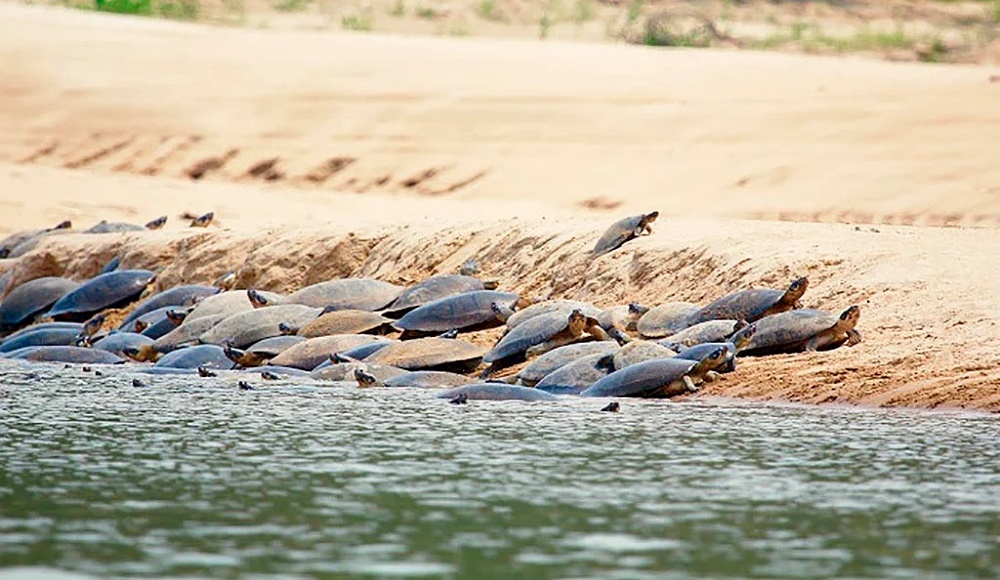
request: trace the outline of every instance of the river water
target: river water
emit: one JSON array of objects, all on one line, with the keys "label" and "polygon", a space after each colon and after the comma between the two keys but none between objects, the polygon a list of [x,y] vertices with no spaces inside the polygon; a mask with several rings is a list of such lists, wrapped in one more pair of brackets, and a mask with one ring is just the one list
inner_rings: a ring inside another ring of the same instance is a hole
[{"label": "river water", "polygon": [[208,576],[525,578],[856,577],[887,578],[1000,578],[1000,420],[988,415],[823,407],[778,406],[715,400],[684,403],[623,400],[620,414],[597,412],[608,401],[565,397],[555,403],[490,402],[450,405],[430,391],[317,387],[291,380],[240,391],[233,378],[145,377],[148,387],[132,387],[132,375],[117,370],[103,377],[50,365],[34,365],[38,377],[7,365],[0,372],[0,577]]}]

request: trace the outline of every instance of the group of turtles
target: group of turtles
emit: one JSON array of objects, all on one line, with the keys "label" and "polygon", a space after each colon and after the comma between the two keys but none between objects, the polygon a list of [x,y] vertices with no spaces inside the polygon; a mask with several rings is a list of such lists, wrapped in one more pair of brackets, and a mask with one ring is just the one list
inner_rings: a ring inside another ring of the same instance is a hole
[{"label": "group of turtles", "polygon": [[[802,306],[809,280],[800,277],[785,288],[750,288],[728,294],[706,304],[668,302],[651,306],[633,303],[601,308],[586,302],[563,299],[533,299],[479,278],[475,260],[465,263],[459,273],[435,275],[406,287],[371,278],[330,279],[284,295],[257,288],[234,288],[235,275],[229,274],[209,284],[185,284],[154,292],[157,274],[146,269],[122,269],[116,258],[94,277],[81,282],[60,277],[41,277],[8,289],[0,302],[0,329],[9,334],[0,342],[0,358],[65,364],[128,365],[138,373],[213,376],[221,372],[252,373],[265,380],[310,380],[363,387],[439,388],[438,396],[457,403],[486,399],[551,400],[558,396],[666,398],[698,391],[701,384],[735,371],[739,358],[780,353],[827,350],[860,343],[858,305],[837,314]],[[611,252],[637,236],[647,234],[656,212],[624,219],[611,226],[592,251],[595,255]],[[0,242],[2,248],[14,241],[32,239],[24,232]]]}]

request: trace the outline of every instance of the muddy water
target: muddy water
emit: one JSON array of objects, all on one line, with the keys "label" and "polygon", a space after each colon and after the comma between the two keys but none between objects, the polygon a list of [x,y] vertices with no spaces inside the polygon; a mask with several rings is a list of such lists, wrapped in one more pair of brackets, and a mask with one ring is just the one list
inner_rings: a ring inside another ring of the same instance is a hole
[{"label": "muddy water", "polygon": [[721,401],[683,403],[623,401],[620,414],[597,412],[607,401],[565,398],[556,403],[482,402],[451,406],[427,391],[330,388],[290,381],[241,392],[235,378],[145,377],[148,387],[131,387],[132,375],[114,372],[99,378],[76,369],[36,365],[37,377],[27,377],[25,368],[0,367],[0,563],[12,577],[197,575],[234,577],[261,574],[289,576],[662,578],[669,577],[1000,577],[1000,423],[995,416],[922,412],[769,406]]}]

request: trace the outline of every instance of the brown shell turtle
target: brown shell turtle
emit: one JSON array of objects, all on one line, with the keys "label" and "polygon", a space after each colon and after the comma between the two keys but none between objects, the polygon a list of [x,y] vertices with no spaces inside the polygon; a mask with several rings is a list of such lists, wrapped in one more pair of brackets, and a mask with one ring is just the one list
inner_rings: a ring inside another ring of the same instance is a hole
[{"label": "brown shell turtle", "polygon": [[601,327],[608,331],[614,328],[623,331],[636,331],[638,320],[648,312],[651,308],[635,303],[623,305],[618,305],[604,310],[597,315],[596,318]]},{"label": "brown shell turtle", "polygon": [[754,288],[738,291],[719,298],[704,307],[690,317],[690,325],[711,320],[724,319],[743,320],[753,322],[767,316],[803,307],[800,301],[808,287],[808,278],[802,277],[792,282],[787,289]]},{"label": "brown shell turtle", "polygon": [[648,235],[652,233],[650,224],[658,218],[658,211],[627,217],[616,222],[609,227],[597,242],[592,251],[595,256],[610,252],[620,247],[627,242],[641,235]]},{"label": "brown shell turtle", "polygon": [[462,340],[432,337],[428,337],[392,343],[368,356],[364,362],[394,366],[407,370],[442,370],[463,373],[472,371],[481,363],[485,349]]},{"label": "brown shell turtle", "polygon": [[645,338],[662,338],[678,332],[688,327],[691,315],[697,312],[700,307],[696,304],[688,302],[668,302],[652,308],[640,317],[636,324],[636,328],[641,336]]},{"label": "brown shell turtle", "polygon": [[648,360],[658,358],[670,358],[676,356],[677,353],[671,349],[656,342],[640,340],[638,341],[633,341],[621,347],[613,356],[614,370],[620,370],[629,366]]},{"label": "brown shell turtle", "polygon": [[860,316],[860,307],[855,305],[848,308],[839,315],[816,309],[799,309],[787,311],[760,319],[755,323],[756,333],[739,355],[755,356],[780,353],[832,350],[843,345],[854,346],[861,342],[861,335],[855,328]]},{"label": "brown shell turtle", "polygon": [[287,334],[295,334],[302,337],[313,338],[324,336],[350,334],[384,334],[390,331],[392,320],[374,312],[359,310],[337,310],[323,313],[318,317],[297,328],[286,327],[281,330]]},{"label": "brown shell turtle", "polygon": [[573,300],[556,299],[554,300],[544,300],[526,306],[515,311],[500,304],[494,310],[495,315],[507,325],[508,329],[513,329],[535,317],[555,312],[559,312],[566,315],[578,308],[584,315],[595,318],[603,311],[591,304]]},{"label": "brown shell turtle", "polygon": [[365,334],[342,334],[312,338],[291,346],[269,361],[271,365],[292,367],[311,371],[328,359],[330,354],[350,349],[366,344],[379,341],[378,337]]},{"label": "brown shell turtle", "polygon": [[302,325],[320,315],[320,309],[297,304],[288,304],[239,312],[223,319],[199,338],[202,343],[221,345],[230,342],[235,348],[243,348],[262,339],[280,335],[279,324],[283,322],[294,325]]},{"label": "brown shell turtle", "polygon": [[409,371],[381,381],[374,374],[360,368],[354,371],[355,378],[358,382],[360,387],[364,388],[378,386],[393,388],[451,388],[475,382],[474,380],[464,375],[442,371]]}]

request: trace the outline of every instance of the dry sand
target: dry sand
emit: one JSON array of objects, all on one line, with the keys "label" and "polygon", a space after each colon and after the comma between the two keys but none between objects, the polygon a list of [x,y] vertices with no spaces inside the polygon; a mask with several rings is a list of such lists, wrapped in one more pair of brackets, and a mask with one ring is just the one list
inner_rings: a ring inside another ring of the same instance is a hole
[{"label": "dry sand", "polygon": [[[837,310],[860,303],[865,341],[855,349],[745,361],[738,372],[705,389],[708,394],[779,400],[1000,410],[1000,234],[1000,84],[988,81],[996,68],[919,65],[746,52],[668,51],[619,46],[223,29],[0,4],[0,231],[47,226],[69,217],[81,228],[103,219],[143,222],[165,213],[172,218],[166,230],[146,235],[56,236],[20,261],[3,261],[16,280],[52,273],[91,276],[104,260],[120,252],[126,266],[164,266],[161,284],[207,280],[227,270],[238,270],[242,284],[283,291],[332,276],[369,275],[401,282],[456,269],[466,257],[478,257],[486,275],[527,294],[585,298],[603,306],[621,302],[704,301],[746,286],[783,286],[798,274],[811,277],[807,305]],[[607,225],[625,214],[661,210],[655,233],[594,261],[584,253]],[[177,213],[215,210],[221,226],[206,231],[182,228]]]}]

